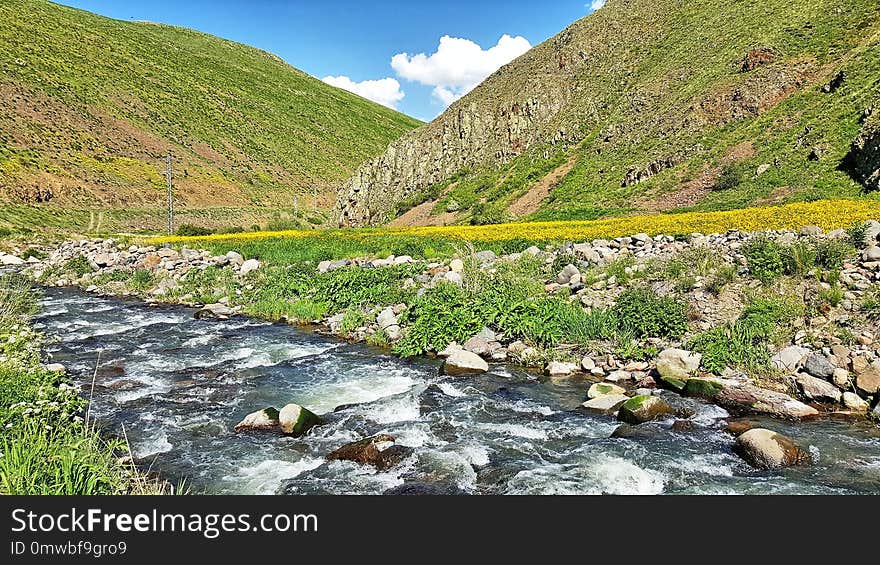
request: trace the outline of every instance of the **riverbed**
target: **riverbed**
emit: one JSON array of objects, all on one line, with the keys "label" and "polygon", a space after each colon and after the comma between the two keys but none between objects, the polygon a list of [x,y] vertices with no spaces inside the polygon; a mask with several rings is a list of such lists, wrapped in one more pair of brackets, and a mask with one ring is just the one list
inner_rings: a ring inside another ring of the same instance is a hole
[{"label": "riverbed", "polygon": [[[866,422],[824,420],[796,423],[757,418],[764,426],[788,435],[811,451],[814,465],[772,472],[753,469],[732,452],[733,438],[723,430],[730,415],[718,406],[668,393],[670,402],[693,412],[691,429],[672,430],[672,419],[640,425],[631,437],[610,437],[619,424],[611,417],[590,415],[579,409],[589,383],[580,379],[551,380],[508,365],[493,365],[489,374],[473,377],[440,376],[439,361],[431,359],[404,360],[362,344],[352,344],[301,328],[238,316],[226,321],[196,320],[193,309],[90,295],[74,289],[47,289],[36,326],[52,340],[47,347],[54,361],[64,364],[85,397],[92,397],[91,417],[98,419],[110,435],[127,437],[139,466],[174,483],[184,482],[192,493],[280,494],[380,494],[406,484],[432,492],[475,494],[853,494],[880,492],[880,429]],[[326,423],[299,439],[268,433],[234,433],[233,428],[246,414],[268,406],[280,407],[294,401],[325,417]],[[386,472],[347,461],[327,461],[324,456],[341,445],[378,433],[388,433],[413,451],[405,460]]]}]

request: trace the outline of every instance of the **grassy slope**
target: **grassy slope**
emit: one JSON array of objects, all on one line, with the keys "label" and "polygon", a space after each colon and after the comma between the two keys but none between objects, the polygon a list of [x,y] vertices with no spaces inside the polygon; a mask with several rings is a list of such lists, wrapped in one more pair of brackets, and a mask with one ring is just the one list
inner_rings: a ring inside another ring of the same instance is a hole
[{"label": "grassy slope", "polygon": [[[503,209],[575,152],[578,161],[530,220],[595,218],[638,210],[727,209],[752,204],[859,195],[862,188],[838,167],[857,133],[862,112],[880,97],[880,10],[874,0],[773,0],[761,3],[715,0],[696,2],[610,0],[604,9],[574,24],[564,34],[592,57],[588,67],[579,69],[571,84],[578,92],[558,123],[580,128],[584,141],[575,147],[537,145],[515,160],[471,171],[450,190],[441,185],[423,192],[437,200],[434,213],[445,211],[451,199],[467,210],[459,219],[466,222],[474,211],[491,221],[504,217]],[[520,89],[518,72],[558,63],[550,40],[468,96],[496,96],[506,88]],[[742,112],[738,101],[758,97],[780,83],[777,73],[791,74],[802,63],[808,76],[788,95],[754,115]],[[671,156],[681,156],[681,163],[640,184],[621,187],[625,172]],[[770,46],[782,55],[775,63],[744,73],[738,64],[750,48]],[[728,190],[709,191],[725,167],[738,168],[738,182]],[[846,82],[832,94],[820,90],[840,69],[846,72]],[[704,185],[690,197],[676,196],[689,182]],[[826,149],[821,160],[812,162],[807,157],[814,146]],[[757,178],[755,171],[765,162],[775,166]]]},{"label": "grassy slope", "polygon": [[55,202],[155,205],[163,201],[162,155],[171,149],[176,155],[181,199],[194,204],[290,204],[292,191],[311,195],[311,184],[319,184],[326,199],[359,162],[381,151],[388,142],[418,125],[417,121],[315,79],[260,50],[190,30],[162,25],[117,21],[40,0],[8,0],[0,4],[0,192],[16,200],[39,200],[40,189],[50,188]]}]

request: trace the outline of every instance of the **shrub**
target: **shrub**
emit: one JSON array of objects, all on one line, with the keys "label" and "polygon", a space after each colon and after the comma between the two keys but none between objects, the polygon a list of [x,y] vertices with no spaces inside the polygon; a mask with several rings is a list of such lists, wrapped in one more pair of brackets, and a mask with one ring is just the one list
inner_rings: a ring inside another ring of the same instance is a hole
[{"label": "shrub", "polygon": [[78,277],[94,272],[87,258],[82,255],[78,255],[66,263],[64,267],[64,271],[74,274]]},{"label": "shrub", "polygon": [[804,276],[814,268],[815,268],[818,255],[818,251],[815,242],[797,242],[782,248],[783,254],[784,270],[786,274],[794,276]]},{"label": "shrub", "polygon": [[470,221],[470,225],[487,225],[504,223],[509,219],[504,210],[497,206],[482,202],[478,202],[473,205]]},{"label": "shrub", "polygon": [[735,322],[722,325],[697,335],[687,343],[686,347],[703,355],[701,365],[706,371],[719,374],[727,367],[741,368],[752,373],[761,373],[769,371],[769,354],[768,343],[786,326],[791,322],[798,313],[798,308],[792,304],[781,300],[771,300],[759,298],[753,301]]},{"label": "shrub", "polygon": [[855,249],[851,246],[849,242],[836,239],[827,239],[820,241],[817,247],[817,262],[819,266],[825,269],[833,271],[839,271],[842,269],[844,262],[855,254]]},{"label": "shrub", "polygon": [[738,271],[736,266],[732,265],[723,265],[717,269],[714,274],[707,282],[705,287],[707,291],[716,296],[720,295],[726,285],[732,283],[736,278]]},{"label": "shrub", "polygon": [[215,232],[211,229],[200,226],[189,224],[181,224],[175,231],[175,235],[185,237],[198,237],[210,235]]},{"label": "shrub", "polygon": [[366,316],[360,308],[349,306],[345,311],[339,327],[340,331],[346,334],[348,334],[364,325],[366,321]]},{"label": "shrub", "polygon": [[874,286],[871,290],[866,293],[861,304],[861,309],[868,319],[875,321],[880,321],[880,286]]},{"label": "shrub", "polygon": [[459,287],[451,283],[443,282],[430,289],[423,295],[415,299],[399,318],[401,323],[409,325],[405,335],[394,348],[394,352],[403,357],[415,356],[430,351],[440,351],[453,341],[462,343],[482,329],[484,320],[475,310],[468,294]]},{"label": "shrub", "polygon": [[833,284],[827,289],[821,289],[818,294],[819,300],[832,306],[836,307],[841,303],[844,297],[844,291],[839,284]]},{"label": "shrub", "polygon": [[734,189],[742,183],[745,179],[744,168],[740,165],[727,165],[722,170],[722,172],[714,184],[712,188],[713,191],[722,191]]},{"label": "shrub", "polygon": [[857,249],[863,248],[867,242],[868,236],[868,228],[869,226],[867,222],[857,222],[846,230],[850,244]]},{"label": "shrub", "polygon": [[771,282],[784,273],[784,264],[781,246],[777,242],[765,237],[758,237],[742,249],[747,260],[749,269],[753,277],[767,284]]},{"label": "shrub", "polygon": [[622,293],[612,311],[616,319],[616,324],[619,329],[630,332],[637,338],[652,337],[679,338],[687,331],[688,321],[686,313],[687,307],[682,301],[669,297],[661,297],[652,291],[645,289],[634,289]]}]

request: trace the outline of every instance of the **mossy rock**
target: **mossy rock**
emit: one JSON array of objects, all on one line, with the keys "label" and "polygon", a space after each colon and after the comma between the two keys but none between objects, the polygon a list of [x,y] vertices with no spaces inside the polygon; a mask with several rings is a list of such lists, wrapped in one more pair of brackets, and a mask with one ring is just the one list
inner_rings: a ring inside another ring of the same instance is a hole
[{"label": "mossy rock", "polygon": [[672,415],[676,412],[670,405],[660,398],[649,395],[641,395],[632,398],[623,404],[618,411],[618,420],[635,425],[654,420],[666,416]]},{"label": "mossy rock", "polygon": [[309,429],[324,422],[322,419],[311,411],[296,404],[288,404],[279,411],[279,421],[283,433],[296,437],[303,436]]},{"label": "mossy rock", "polygon": [[683,389],[683,395],[690,397],[694,397],[708,399],[714,399],[723,389],[723,385],[716,380],[703,378],[692,378],[687,381]]},{"label": "mossy rock", "polygon": [[661,382],[669,388],[679,392],[683,391],[686,385],[686,381],[673,377],[666,377],[658,374],[657,376]]},{"label": "mossy rock", "polygon": [[266,408],[249,414],[233,428],[236,432],[245,431],[270,430],[276,430],[279,426],[279,411],[273,407]]}]

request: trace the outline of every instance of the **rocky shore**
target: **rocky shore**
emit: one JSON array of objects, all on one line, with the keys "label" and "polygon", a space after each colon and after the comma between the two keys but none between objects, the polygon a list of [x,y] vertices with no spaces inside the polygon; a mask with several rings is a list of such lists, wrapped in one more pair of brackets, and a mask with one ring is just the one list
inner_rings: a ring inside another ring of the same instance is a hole
[{"label": "rocky shore", "polygon": [[[730,366],[710,372],[700,352],[688,350],[686,345],[693,336],[737,319],[744,309],[743,297],[752,295],[762,285],[743,251],[754,241],[768,239],[783,245],[851,239],[851,235],[841,230],[825,234],[813,226],[796,232],[693,234],[687,238],[641,234],[614,239],[524,249],[520,252],[499,256],[488,250],[473,250],[445,260],[419,261],[407,256],[324,261],[312,267],[319,276],[341,269],[380,269],[396,265],[413,265],[415,274],[402,283],[420,294],[441,283],[468,285],[469,269],[491,272],[502,264],[530,256],[544,263],[555,274],[542,281],[546,294],[563,297],[587,310],[610,307],[632,283],[629,279],[698,249],[731,269],[734,275],[719,292],[712,278],[696,272],[682,274],[678,279],[642,280],[658,296],[677,294],[688,302],[689,331],[680,339],[648,338],[644,342],[656,352],[648,358],[599,347],[586,351],[562,341],[553,348],[540,347],[486,327],[462,343],[454,342],[435,354],[445,359],[442,370],[447,375],[464,377],[489,371],[491,363],[516,363],[541,372],[551,379],[583,379],[585,394],[583,410],[616,416],[627,426],[659,418],[684,417],[657,394],[661,389],[714,402],[736,415],[763,414],[793,420],[831,415],[855,418],[880,417],[880,331],[876,316],[864,304],[880,282],[880,222],[868,222],[832,284],[814,267],[787,282],[784,291],[807,302],[821,293],[839,289],[839,296],[794,318],[790,340],[768,346],[772,373],[761,377]],[[219,256],[203,250],[162,248],[103,240],[67,241],[49,250],[44,260],[30,258],[23,268],[33,279],[47,286],[79,286],[90,292],[181,303],[198,307],[198,317],[225,319],[238,314],[246,307],[241,295],[258,283],[253,275],[268,266],[232,251]],[[316,320],[321,330],[359,342],[381,332],[392,345],[409,331],[404,317],[408,303],[372,308],[358,327],[342,329],[345,315],[336,311]],[[188,276],[211,267],[229,271],[241,288],[206,305],[179,291]],[[772,451],[790,447],[778,437],[757,433],[738,441],[745,458],[757,465],[795,464],[805,461],[799,454],[753,455],[757,445]],[[252,415],[260,429],[277,427],[261,411]],[[150,272],[149,283],[138,287],[133,281],[142,271]],[[26,263],[7,253],[0,260],[9,265]],[[362,447],[376,452],[375,442],[366,441]]]}]

